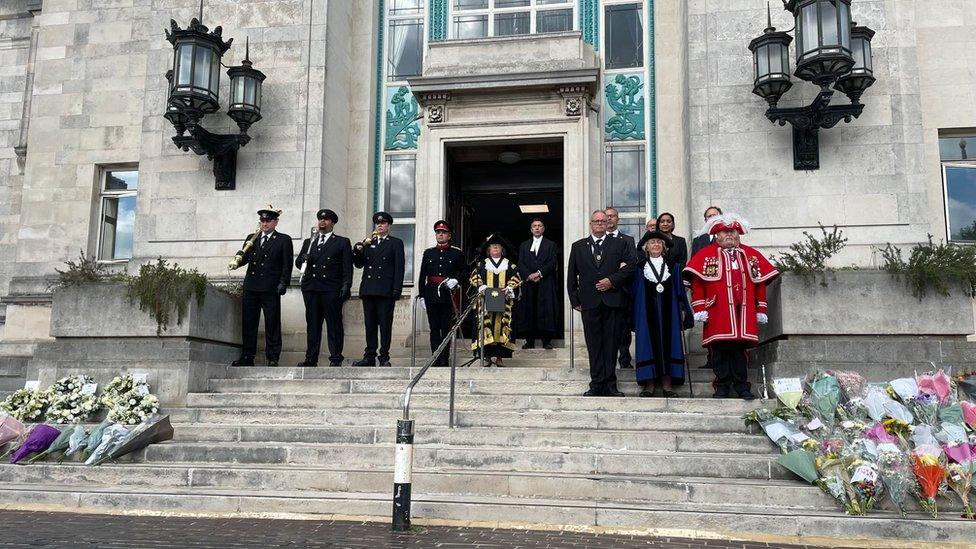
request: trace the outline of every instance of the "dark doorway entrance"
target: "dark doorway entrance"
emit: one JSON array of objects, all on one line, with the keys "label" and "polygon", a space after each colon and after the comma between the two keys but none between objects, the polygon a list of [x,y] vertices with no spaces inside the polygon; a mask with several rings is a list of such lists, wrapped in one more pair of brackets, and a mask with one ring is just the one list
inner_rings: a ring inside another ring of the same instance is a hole
[{"label": "dark doorway entrance", "polygon": [[562,297],[564,293],[563,278],[563,145],[561,140],[538,140],[502,143],[493,142],[475,143],[468,142],[448,145],[446,153],[447,195],[447,218],[456,229],[456,241],[465,252],[469,265],[473,266],[482,243],[491,234],[500,234],[513,245],[513,261],[518,262],[517,252],[520,244],[531,237],[529,227],[532,219],[539,216],[546,225],[545,236],[556,243],[559,264],[557,284],[559,291],[557,326],[563,326]]}]

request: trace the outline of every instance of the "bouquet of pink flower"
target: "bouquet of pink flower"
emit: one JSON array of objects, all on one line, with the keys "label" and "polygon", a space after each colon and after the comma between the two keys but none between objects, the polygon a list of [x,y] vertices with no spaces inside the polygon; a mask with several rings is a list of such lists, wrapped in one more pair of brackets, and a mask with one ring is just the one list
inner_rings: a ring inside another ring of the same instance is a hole
[{"label": "bouquet of pink flower", "polygon": [[922,393],[936,397],[940,404],[946,404],[952,392],[952,382],[950,378],[942,368],[934,372],[927,372],[917,377],[917,382],[920,393]]},{"label": "bouquet of pink flower", "polygon": [[976,451],[967,441],[959,444],[943,446],[945,452],[951,462],[947,468],[947,484],[959,497],[964,509],[964,516],[971,521],[974,517],[974,513],[968,497],[972,487],[973,476],[976,471]]},{"label": "bouquet of pink flower", "polygon": [[964,421],[970,430],[976,430],[976,404],[968,401],[961,401],[960,405],[962,412]]},{"label": "bouquet of pink flower", "polygon": [[865,377],[857,372],[830,370],[826,372],[835,377],[842,391],[843,395],[847,401],[863,398],[865,386]]}]

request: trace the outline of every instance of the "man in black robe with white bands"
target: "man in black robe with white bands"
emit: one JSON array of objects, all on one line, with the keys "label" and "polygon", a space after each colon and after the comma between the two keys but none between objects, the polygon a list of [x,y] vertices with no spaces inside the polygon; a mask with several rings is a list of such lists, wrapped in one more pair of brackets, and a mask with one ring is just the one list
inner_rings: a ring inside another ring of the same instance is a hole
[{"label": "man in black robe with white bands", "polygon": [[552,339],[556,330],[557,300],[556,274],[558,267],[555,242],[544,238],[545,224],[539,217],[531,221],[530,230],[533,237],[520,244],[518,259],[518,268],[519,276],[522,281],[522,297],[517,307],[516,325],[519,335],[525,339],[524,349],[531,349],[535,347],[535,339],[540,338],[544,348],[548,350],[552,349]]}]

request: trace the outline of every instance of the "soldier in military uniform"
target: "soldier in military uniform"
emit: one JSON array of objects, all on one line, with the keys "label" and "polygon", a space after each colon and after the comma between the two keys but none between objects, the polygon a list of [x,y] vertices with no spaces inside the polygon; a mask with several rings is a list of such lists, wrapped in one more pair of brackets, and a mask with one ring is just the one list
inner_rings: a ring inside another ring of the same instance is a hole
[{"label": "soldier in military uniform", "polygon": [[[375,229],[374,234],[353,246],[353,262],[356,267],[364,269],[359,291],[359,295],[363,305],[366,342],[363,359],[355,362],[352,366],[375,366],[378,357],[380,366],[389,366],[389,352],[395,303],[401,297],[405,270],[404,242],[389,234],[393,219],[391,215],[385,212],[376,212],[372,219]],[[379,342],[377,337],[379,331]]]},{"label": "soldier in military uniform", "polygon": [[304,368],[317,366],[322,336],[323,321],[326,325],[330,367],[341,366],[344,335],[342,315],[343,304],[350,298],[352,279],[352,247],[348,238],[334,234],[333,229],[338,220],[337,214],[329,209],[320,209],[316,215],[318,222],[318,232],[312,237],[305,239],[295,264],[302,272],[301,287],[306,310],[307,344],[305,360],[297,365]]},{"label": "soldier in military uniform", "polygon": [[[456,305],[453,291],[458,284],[458,279],[466,268],[463,252],[458,248],[450,245],[451,231],[449,224],[441,219],[434,224],[436,245],[424,251],[421,262],[418,285],[419,290],[418,297],[426,310],[430,332],[430,344],[433,353],[445,338],[449,336]],[[448,361],[446,349],[434,362],[434,366],[447,366]]]},{"label": "soldier in military uniform", "polygon": [[282,347],[280,315],[280,297],[286,293],[291,274],[293,258],[293,246],[291,236],[275,231],[281,211],[269,206],[258,211],[260,223],[259,234],[250,235],[236,260],[237,266],[248,265],[243,285],[242,350],[240,358],[232,363],[233,366],[253,366],[256,352],[258,326],[261,313],[264,313],[266,342],[265,351],[268,366],[277,366]]}]

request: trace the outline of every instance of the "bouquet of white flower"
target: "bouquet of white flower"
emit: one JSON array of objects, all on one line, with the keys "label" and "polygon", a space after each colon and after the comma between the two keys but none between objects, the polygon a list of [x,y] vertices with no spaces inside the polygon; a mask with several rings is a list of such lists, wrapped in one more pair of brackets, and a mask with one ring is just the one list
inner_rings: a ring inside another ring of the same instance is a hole
[{"label": "bouquet of white flower", "polygon": [[50,405],[47,411],[47,420],[59,423],[77,423],[85,420],[93,413],[101,409],[101,404],[95,395],[97,386],[89,375],[73,375],[61,379],[54,383],[48,390],[50,401]]},{"label": "bouquet of white flower", "polygon": [[131,374],[123,374],[114,378],[105,387],[101,399],[101,403],[107,408],[112,409],[121,402],[122,396],[135,389],[137,385],[148,385],[144,383],[137,383]]},{"label": "bouquet of white flower", "polygon": [[143,385],[122,395],[118,400],[116,404],[109,412],[108,419],[123,425],[132,425],[139,424],[158,412],[159,406],[159,401],[157,397],[149,393],[147,386]]},{"label": "bouquet of white flower", "polygon": [[40,421],[43,416],[45,411],[49,404],[49,394],[44,391],[25,389],[27,388],[16,391],[7,397],[0,405],[0,410],[6,411],[17,420],[31,422]]}]

